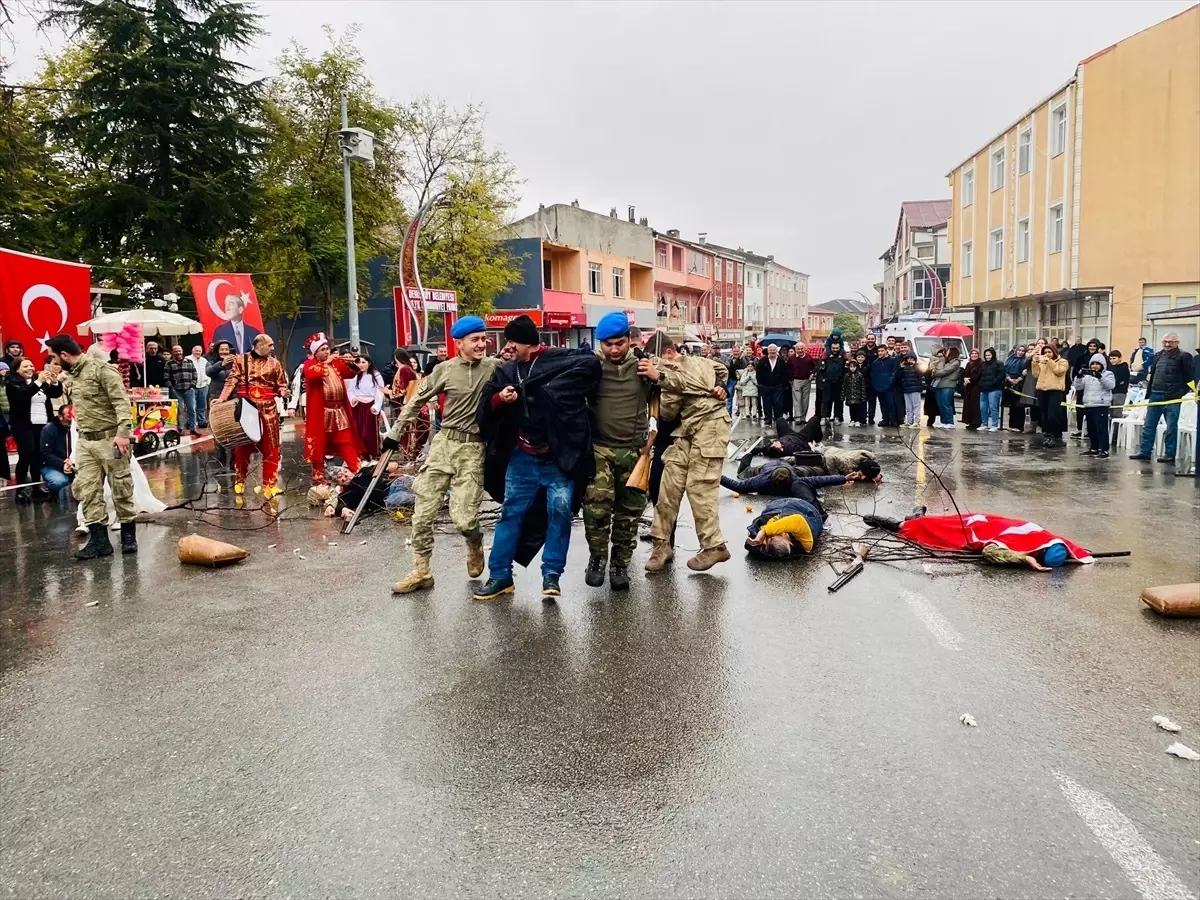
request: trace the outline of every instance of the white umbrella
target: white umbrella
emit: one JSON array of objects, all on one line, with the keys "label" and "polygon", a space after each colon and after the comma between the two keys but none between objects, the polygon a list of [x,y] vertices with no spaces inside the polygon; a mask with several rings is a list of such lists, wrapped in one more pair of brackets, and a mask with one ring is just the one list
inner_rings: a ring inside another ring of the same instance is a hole
[{"label": "white umbrella", "polygon": [[126,325],[139,324],[146,336],[169,336],[202,333],[201,323],[179,314],[157,309],[134,309],[107,314],[82,323],[78,327],[79,335],[121,332]]}]

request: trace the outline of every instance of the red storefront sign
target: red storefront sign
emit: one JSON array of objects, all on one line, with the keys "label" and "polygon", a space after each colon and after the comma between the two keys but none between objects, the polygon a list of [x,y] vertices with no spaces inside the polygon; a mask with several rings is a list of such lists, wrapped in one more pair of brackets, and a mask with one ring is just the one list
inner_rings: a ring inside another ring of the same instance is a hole
[{"label": "red storefront sign", "polygon": [[544,316],[545,328],[556,329],[564,329],[572,327],[574,318],[573,314],[569,312],[545,311]]},{"label": "red storefront sign", "polygon": [[485,324],[488,329],[501,330],[510,322],[523,315],[528,316],[533,322],[535,326],[542,327],[543,323],[543,311],[539,309],[511,309],[509,310],[497,310],[484,316]]}]

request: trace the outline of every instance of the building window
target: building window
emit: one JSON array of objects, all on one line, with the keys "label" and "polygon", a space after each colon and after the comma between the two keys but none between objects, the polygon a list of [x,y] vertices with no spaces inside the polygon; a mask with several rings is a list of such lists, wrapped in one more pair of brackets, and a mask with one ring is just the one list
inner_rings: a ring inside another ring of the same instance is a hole
[{"label": "building window", "polygon": [[963,208],[972,205],[974,200],[974,195],[975,173],[973,168],[963,172],[962,179],[963,201]]},{"label": "building window", "polygon": [[553,290],[552,275],[552,260],[543,258],[543,288],[549,290]]},{"label": "building window", "polygon": [[1052,156],[1056,156],[1065,152],[1067,140],[1067,105],[1063,103],[1051,111],[1051,118]]},{"label": "building window", "polygon": [[672,270],[682,272],[683,270],[683,250],[679,247],[671,247],[672,259]]},{"label": "building window", "polygon": [[1002,147],[992,152],[991,157],[991,179],[990,186],[992,191],[998,190],[1004,186],[1005,178],[1005,148]]},{"label": "building window", "polygon": [[994,271],[1003,267],[1004,244],[1004,237],[1003,228],[993,230],[990,234],[989,247],[989,269]]},{"label": "building window", "polygon": [[588,289],[590,294],[598,295],[602,293],[602,266],[597,263],[589,263],[588,284]]},{"label": "building window", "polygon": [[972,273],[973,253],[973,241],[964,241],[962,245],[962,261],[961,265],[963,278],[971,277]]},{"label": "building window", "polygon": [[932,244],[923,244],[917,246],[917,252],[916,254],[918,259],[932,259],[934,255],[934,249]]},{"label": "building window", "polygon": [[1017,262],[1027,262],[1030,257],[1031,241],[1030,220],[1026,218],[1018,221],[1017,226]]},{"label": "building window", "polygon": [[725,262],[725,281],[728,283],[733,283],[734,265],[730,262]]},{"label": "building window", "polygon": [[1150,314],[1168,310],[1171,308],[1171,296],[1143,296],[1143,320]]},{"label": "building window", "polygon": [[1032,144],[1032,134],[1031,129],[1027,128],[1020,132],[1018,140],[1018,174],[1024,174],[1029,172],[1031,168]]},{"label": "building window", "polygon": [[724,261],[717,259],[714,264],[716,277],[719,281],[722,276],[723,262]]},{"label": "building window", "polygon": [[734,301],[731,299],[727,299],[725,304],[726,308],[726,317],[732,321],[734,314]]},{"label": "building window", "polygon": [[1048,252],[1053,254],[1062,252],[1064,233],[1064,208],[1061,202],[1050,207],[1047,238],[1048,244]]},{"label": "building window", "polygon": [[761,289],[762,285],[762,272],[756,274],[756,287]]},{"label": "building window", "polygon": [[662,244],[656,245],[657,265],[661,268],[665,269],[668,265],[668,258],[667,247]]},{"label": "building window", "polygon": [[615,267],[612,269],[613,287],[613,294],[614,298],[622,298],[624,295],[624,280],[625,276],[624,269]]}]

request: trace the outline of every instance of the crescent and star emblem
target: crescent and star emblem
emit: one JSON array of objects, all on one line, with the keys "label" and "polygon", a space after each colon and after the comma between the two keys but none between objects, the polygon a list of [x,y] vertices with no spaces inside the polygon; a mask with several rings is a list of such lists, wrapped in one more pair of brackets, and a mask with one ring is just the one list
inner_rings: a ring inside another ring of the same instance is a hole
[{"label": "crescent and star emblem", "polygon": [[[64,296],[58,289],[51,285],[40,283],[29,287],[23,295],[21,304],[23,319],[27,325],[32,331],[33,327],[29,319],[30,310],[35,301],[43,298],[52,300],[58,307],[60,314],[60,323],[54,332],[59,333],[65,328],[68,318],[68,312],[67,303]],[[42,352],[48,352],[47,342],[50,338],[50,331],[45,331],[43,336],[37,339]]]},{"label": "crescent and star emblem", "polygon": [[[232,284],[224,278],[216,278],[209,282],[206,291],[206,298],[212,312],[222,321],[229,321],[230,317],[225,313],[223,302],[219,304],[217,300],[217,289],[219,285],[225,285],[232,288]],[[241,291],[236,294],[245,308],[253,304],[253,300],[249,292]]]}]

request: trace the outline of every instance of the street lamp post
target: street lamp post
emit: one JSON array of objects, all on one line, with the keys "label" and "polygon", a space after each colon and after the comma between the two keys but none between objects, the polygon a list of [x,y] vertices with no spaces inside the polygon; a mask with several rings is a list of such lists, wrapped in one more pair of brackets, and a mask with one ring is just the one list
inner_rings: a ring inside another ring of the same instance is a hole
[{"label": "street lamp post", "polygon": [[354,226],[352,200],[351,161],[355,158],[366,163],[369,168],[374,168],[373,145],[373,134],[368,130],[349,127],[347,94],[342,94],[340,114],[341,121],[340,140],[343,162],[345,232],[346,239],[347,271],[348,321],[351,347],[360,347],[360,336],[357,300],[357,271],[354,238]]}]

